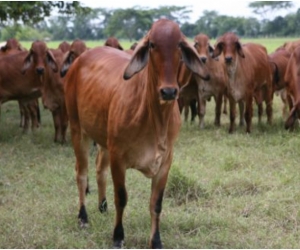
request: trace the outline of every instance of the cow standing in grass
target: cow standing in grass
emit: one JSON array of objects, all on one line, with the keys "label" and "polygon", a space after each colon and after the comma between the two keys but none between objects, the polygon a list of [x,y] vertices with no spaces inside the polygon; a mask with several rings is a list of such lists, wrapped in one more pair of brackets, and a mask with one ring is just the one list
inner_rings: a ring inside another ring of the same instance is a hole
[{"label": "cow standing in grass", "polygon": [[110,166],[114,187],[114,194],[116,213],[116,217],[113,235],[114,247],[121,247],[124,240],[123,217],[124,210],[127,203],[127,193],[125,183],[125,177],[126,169],[131,168],[139,170],[146,176],[152,179],[150,206],[151,223],[150,248],[162,248],[162,243],[160,237],[159,225],[164,191],[172,161],[173,151],[173,146],[179,132],[181,121],[177,101],[179,90],[177,79],[177,72],[181,59],[192,72],[208,77],[207,73],[197,55],[196,51],[188,42],[181,32],[177,24],[164,18],[154,23],[150,31],[139,43],[132,56],[125,52],[108,47],[100,47],[89,50],[78,57],[70,67],[65,80],[65,95],[67,110],[69,115],[72,140],[76,159],[76,177],[79,194],[79,213],[78,218],[81,226],[85,226],[88,222],[85,198],[88,185],[88,171],[89,139],[93,140],[101,147],[96,163],[100,213],[107,210],[106,189],[106,177]]}]

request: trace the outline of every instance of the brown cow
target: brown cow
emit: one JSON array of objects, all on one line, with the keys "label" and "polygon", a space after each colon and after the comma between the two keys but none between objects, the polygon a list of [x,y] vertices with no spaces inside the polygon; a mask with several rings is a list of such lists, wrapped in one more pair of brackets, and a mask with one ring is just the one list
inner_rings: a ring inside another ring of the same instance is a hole
[{"label": "brown cow", "polygon": [[70,50],[71,46],[68,42],[64,41],[60,43],[58,47],[58,49],[59,49],[64,53],[68,52]]},{"label": "brown cow", "polygon": [[[263,87],[266,87],[265,98],[268,123],[272,123],[272,78],[271,69],[268,58],[267,52],[265,47],[259,44],[249,43],[242,45],[237,36],[231,32],[227,32],[217,40],[213,56],[216,57],[223,53],[225,60],[226,69],[229,81],[228,82],[228,94],[230,106],[230,124],[229,133],[234,132],[236,112],[236,102],[238,102],[241,109],[240,114],[244,113],[246,124],[246,132],[249,133],[251,132],[253,109],[253,97],[260,92]],[[244,106],[246,106],[245,113],[243,112]]]},{"label": "brown cow", "polygon": [[[18,100],[20,113],[20,127],[24,128],[23,129],[23,133],[28,131],[30,122],[31,122],[31,127],[32,131],[40,126],[40,113],[38,100],[39,99],[35,98],[32,100]],[[18,53],[22,51],[27,51],[21,45],[17,39],[13,38],[7,40],[5,45],[1,47],[0,54],[0,56],[7,56]]]},{"label": "brown cow", "polygon": [[51,65],[52,70],[57,70],[57,65],[51,53],[47,51],[47,47],[45,43],[40,41],[36,41],[32,43],[30,51],[25,51],[14,54],[0,58],[0,104],[10,100],[19,100],[23,101],[32,100],[33,98],[37,98],[41,96],[42,79],[45,72],[46,65]]},{"label": "brown cow", "polygon": [[115,48],[120,50],[124,50],[122,46],[120,44],[117,38],[114,37],[110,37],[105,41],[104,46],[107,46]]},{"label": "brown cow", "polygon": [[286,88],[287,94],[291,96],[292,98],[293,106],[285,123],[285,128],[288,129],[293,129],[296,120],[300,118],[300,73],[299,75],[300,69],[300,46],[298,46],[292,53],[287,66],[286,73],[284,79],[286,84]]},{"label": "brown cow", "polygon": [[[48,68],[47,73],[43,78],[42,98],[44,107],[50,110],[52,114],[55,129],[54,142],[59,142],[66,143],[66,135],[68,124],[68,119],[65,105],[64,96],[64,92],[63,81],[59,73],[60,72],[54,72]],[[54,57],[59,68],[61,67],[64,53],[63,55],[61,49],[49,49]]]},{"label": "brown cow", "polygon": [[69,68],[76,58],[84,52],[88,50],[88,49],[86,46],[85,42],[79,39],[77,39],[73,41],[69,50],[66,54],[63,60],[62,67],[61,65],[60,73],[61,77],[64,77],[66,74]]},{"label": "brown cow", "polygon": [[214,97],[216,105],[215,110],[215,119],[214,123],[216,126],[220,126],[221,113],[223,97],[226,93],[227,89],[227,82],[228,80],[224,65],[224,59],[223,55],[219,55],[218,59],[213,59],[212,56],[214,49],[210,44],[208,35],[199,33],[194,39],[194,45],[197,51],[202,62],[205,63],[210,73],[210,80],[206,81],[194,74],[193,77],[197,84],[198,88],[198,94],[199,106],[198,104],[199,124],[200,128],[204,128],[204,118],[206,110],[206,101],[212,97]]},{"label": "brown cow", "polygon": [[180,59],[194,72],[208,77],[206,70],[199,59],[195,50],[188,42],[181,32],[177,24],[165,18],[154,23],[146,36],[141,40],[132,57],[127,53],[105,46],[92,49],[82,54],[71,66],[65,80],[65,96],[67,109],[70,121],[71,134],[76,160],[76,176],[79,194],[79,221],[82,226],[88,224],[88,219],[85,204],[85,194],[88,184],[87,172],[88,172],[89,139],[96,141],[101,148],[96,160],[100,212],[107,211],[106,190],[106,176],[110,167],[114,186],[116,217],[113,237],[114,247],[121,247],[124,239],[124,234],[122,218],[127,201],[127,193],[125,185],[125,177],[126,169],[131,168],[139,170],[146,176],[152,179],[150,206],[151,223],[150,248],[162,248],[159,229],[160,214],[162,209],[163,194],[172,160],[174,142],[179,132],[181,121],[177,101],[178,94],[177,73]]},{"label": "brown cow", "polygon": [[271,64],[273,72],[273,92],[279,94],[284,105],[283,106],[283,117],[287,116],[286,115],[286,106],[288,106],[290,111],[292,108],[292,101],[290,95],[287,95],[285,88],[286,87],[286,83],[284,80],[289,59],[291,54],[286,50],[284,49],[277,49],[276,51],[270,54],[269,53],[269,57]]}]

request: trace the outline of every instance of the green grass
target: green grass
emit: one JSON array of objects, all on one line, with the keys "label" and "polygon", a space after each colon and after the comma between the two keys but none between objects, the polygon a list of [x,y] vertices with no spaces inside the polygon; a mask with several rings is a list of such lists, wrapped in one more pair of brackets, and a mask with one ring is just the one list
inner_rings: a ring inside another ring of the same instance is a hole
[{"label": "green grass", "polygon": [[[223,114],[221,128],[216,128],[213,124],[214,102],[208,103],[205,130],[198,130],[198,123],[183,123],[180,134],[175,146],[174,158],[164,199],[161,220],[161,234],[164,247],[169,248],[298,248],[300,240],[299,228],[300,222],[300,173],[298,169],[300,153],[299,129],[291,133],[284,130],[281,114],[281,101],[275,96],[274,105],[274,123],[271,127],[264,123],[258,126],[256,114],[253,119],[253,129],[250,135],[245,134],[244,128],[240,128],[232,135],[227,134],[229,118]],[[87,209],[90,221],[90,227],[83,231],[77,225],[78,195],[75,179],[74,163],[75,159],[68,134],[68,143],[65,145],[53,144],[53,130],[50,112],[42,109],[42,126],[34,133],[22,134],[19,124],[19,115],[17,102],[7,102],[2,107],[0,131],[0,248],[110,248],[112,244],[112,235],[114,219],[113,191],[111,177],[108,178],[108,200],[109,210],[107,214],[99,214],[97,207],[97,190],[94,167],[95,149],[91,148],[90,155],[90,176],[91,193],[87,198]],[[150,181],[137,171],[128,169],[126,182],[129,198],[124,217],[125,243],[127,248],[147,248],[150,231],[150,217],[149,213]]]},{"label": "green grass", "polygon": [[[244,43],[249,42],[253,42],[258,43],[264,45],[267,49],[269,54],[275,51],[275,49],[284,44],[285,42],[290,41],[299,40],[296,38],[288,38],[284,37],[286,38],[271,38],[273,39],[267,38],[251,38],[253,39],[247,38],[241,38],[240,40]],[[106,40],[100,40],[98,41],[86,41],[86,45],[91,48],[104,45],[105,41]],[[131,41],[124,39],[119,39],[120,43],[124,49],[129,49],[130,47],[135,41]],[[63,42],[61,41],[52,41],[47,43],[49,48],[57,48],[60,42]],[[20,43],[26,48],[29,49],[31,45],[32,42],[24,41]],[[216,40],[212,38],[211,43],[214,44]],[[190,41],[193,42],[193,38],[189,38]],[[72,43],[72,40],[67,42]]]}]

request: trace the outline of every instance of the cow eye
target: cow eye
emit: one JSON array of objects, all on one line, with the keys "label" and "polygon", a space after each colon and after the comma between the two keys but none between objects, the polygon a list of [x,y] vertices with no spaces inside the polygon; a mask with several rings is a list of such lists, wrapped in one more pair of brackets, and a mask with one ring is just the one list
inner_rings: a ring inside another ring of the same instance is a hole
[{"label": "cow eye", "polygon": [[154,49],[155,47],[154,43],[150,42],[149,43],[149,47],[150,49]]}]

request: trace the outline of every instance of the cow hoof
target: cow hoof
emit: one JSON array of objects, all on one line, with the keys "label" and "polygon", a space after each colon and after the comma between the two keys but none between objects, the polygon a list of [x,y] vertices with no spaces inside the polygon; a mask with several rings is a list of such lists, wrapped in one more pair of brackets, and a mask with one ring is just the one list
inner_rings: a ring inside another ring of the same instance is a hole
[{"label": "cow hoof", "polygon": [[124,241],[122,240],[120,241],[115,241],[113,245],[113,249],[122,249],[124,244]]},{"label": "cow hoof", "polygon": [[80,230],[81,229],[85,229],[89,227],[89,224],[88,223],[83,221],[84,220],[79,219],[78,222]]},{"label": "cow hoof", "polygon": [[106,198],[104,198],[101,203],[100,205],[99,203],[99,211],[102,213],[107,212],[107,202]]}]

